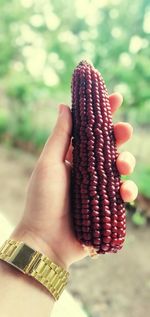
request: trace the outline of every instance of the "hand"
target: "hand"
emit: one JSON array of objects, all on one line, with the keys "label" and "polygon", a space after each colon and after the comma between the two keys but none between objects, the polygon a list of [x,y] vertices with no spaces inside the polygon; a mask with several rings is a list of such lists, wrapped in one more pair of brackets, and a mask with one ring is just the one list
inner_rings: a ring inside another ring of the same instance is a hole
[{"label": "hand", "polygon": [[[72,158],[72,151],[70,143],[72,126],[71,113],[69,107],[64,105],[60,105],[60,112],[52,136],[48,139],[32,174],[29,184],[25,208],[24,214],[22,219],[12,234],[12,237],[21,239],[53,259],[57,263],[66,268],[72,263],[88,255],[76,238],[73,231],[70,215],[70,197],[69,193],[70,183],[70,177]],[[127,152],[122,152],[117,159],[117,167],[120,173],[125,175],[129,174],[133,171],[135,164],[135,159],[131,153]],[[129,123],[118,122],[114,127],[115,136],[118,146],[122,144],[131,138],[133,129]],[[135,199],[137,195],[137,187],[133,182],[128,180],[123,183],[120,189],[121,195],[124,201],[131,201]],[[122,103],[122,99],[121,95],[116,93],[110,96],[110,102],[113,114]]]}]

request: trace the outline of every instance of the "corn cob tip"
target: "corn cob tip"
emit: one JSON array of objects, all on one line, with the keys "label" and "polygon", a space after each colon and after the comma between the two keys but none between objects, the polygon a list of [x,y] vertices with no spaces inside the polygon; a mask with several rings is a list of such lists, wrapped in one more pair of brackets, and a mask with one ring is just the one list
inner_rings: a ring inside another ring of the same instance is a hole
[{"label": "corn cob tip", "polygon": [[89,61],[82,59],[84,60],[81,60],[75,69],[75,70],[78,69],[83,69],[81,68],[85,69],[89,69],[95,71],[93,72],[97,72],[97,69],[96,69],[91,61]]},{"label": "corn cob tip", "polygon": [[79,71],[83,70],[83,72],[88,69],[89,69],[90,72],[93,72],[99,76],[101,76],[101,73],[96,69],[91,61],[88,61],[83,59],[83,60],[80,61],[77,66],[74,70],[74,74],[75,74],[77,70],[81,70]]},{"label": "corn cob tip", "polygon": [[87,61],[88,60],[81,60],[77,66],[77,67],[80,66],[89,66],[92,67],[90,66],[94,67],[92,63]]}]

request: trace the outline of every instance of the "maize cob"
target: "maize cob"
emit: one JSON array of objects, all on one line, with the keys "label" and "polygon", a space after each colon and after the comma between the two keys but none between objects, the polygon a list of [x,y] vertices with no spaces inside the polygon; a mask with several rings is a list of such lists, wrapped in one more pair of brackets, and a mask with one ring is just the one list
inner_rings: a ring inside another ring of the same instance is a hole
[{"label": "maize cob", "polygon": [[72,135],[73,157],[73,165],[71,179],[71,198],[73,222],[74,227],[77,238],[80,242],[88,251],[91,256],[111,252],[115,253],[122,248],[126,232],[126,219],[124,203],[120,195],[120,187],[121,183],[120,176],[116,166],[116,160],[118,156],[109,100],[107,89],[101,74],[90,64],[83,60],[78,65],[74,71],[72,78],[71,88],[72,92],[72,114],[73,124]]}]

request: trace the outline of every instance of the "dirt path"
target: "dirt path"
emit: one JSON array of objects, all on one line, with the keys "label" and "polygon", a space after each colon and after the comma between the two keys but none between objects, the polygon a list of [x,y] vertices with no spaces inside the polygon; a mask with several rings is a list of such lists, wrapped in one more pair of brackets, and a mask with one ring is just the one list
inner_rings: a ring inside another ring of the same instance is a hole
[{"label": "dirt path", "polygon": [[[68,288],[74,296],[81,300],[84,305],[86,311],[88,311],[90,316],[95,317],[146,317],[150,316],[150,229],[147,227],[137,229],[128,224],[128,233],[124,250],[117,255],[106,255],[94,260],[88,258],[73,265],[71,269],[71,280]],[[28,154],[0,147],[0,209],[8,215],[10,220],[14,225],[20,218],[22,213],[27,182],[35,162],[35,158]]]}]

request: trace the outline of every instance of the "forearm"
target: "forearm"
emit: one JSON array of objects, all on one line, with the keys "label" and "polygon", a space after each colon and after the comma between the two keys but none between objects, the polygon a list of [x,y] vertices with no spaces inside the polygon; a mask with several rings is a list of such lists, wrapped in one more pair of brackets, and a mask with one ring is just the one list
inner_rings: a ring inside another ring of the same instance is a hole
[{"label": "forearm", "polygon": [[[54,299],[45,287],[33,278],[21,272],[17,269],[13,267],[9,264],[1,260],[0,261],[0,316],[9,317],[27,317],[25,316],[32,317],[49,317],[54,304]],[[19,227],[15,229],[10,238],[20,241],[23,241],[30,246],[46,255],[50,258],[56,263],[61,265],[61,263],[58,263],[59,261],[52,252],[46,248],[45,244],[37,237],[26,231],[23,227],[19,226]]]},{"label": "forearm", "polygon": [[28,317],[32,316],[41,317],[49,317],[51,311],[54,304],[54,300],[47,290],[39,283],[31,277],[28,276],[19,271],[5,262],[0,260],[0,315],[7,317],[24,317],[28,316]]}]

